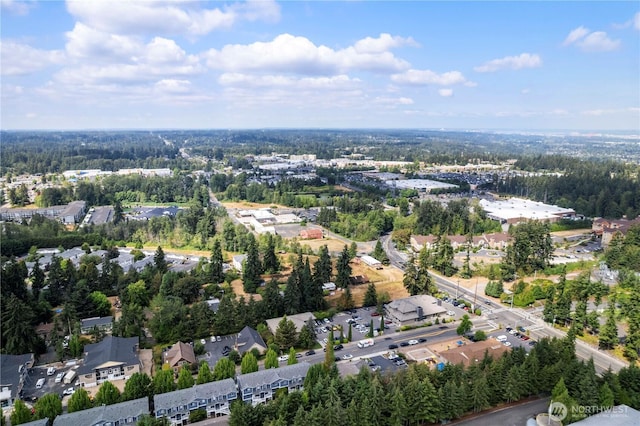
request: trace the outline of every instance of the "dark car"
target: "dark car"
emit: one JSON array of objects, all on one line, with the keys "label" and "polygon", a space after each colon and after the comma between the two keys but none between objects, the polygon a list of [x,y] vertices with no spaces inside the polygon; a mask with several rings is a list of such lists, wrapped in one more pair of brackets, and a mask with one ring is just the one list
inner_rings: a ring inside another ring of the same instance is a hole
[{"label": "dark car", "polygon": [[310,350],[305,353],[306,356],[310,356],[315,354],[315,351],[314,350]]},{"label": "dark car", "polygon": [[336,345],[334,347],[334,351],[338,351],[343,349],[343,345],[341,344]]},{"label": "dark car", "polygon": [[531,346],[535,346],[537,343],[537,341],[530,341],[529,344]]},{"label": "dark car", "polygon": [[408,342],[401,342],[400,345],[402,347],[404,347],[409,346]]},{"label": "dark car", "polygon": [[419,343],[423,343],[427,341],[427,339],[425,338],[420,338],[418,339]]},{"label": "dark car", "polygon": [[388,347],[388,349],[397,349],[398,347],[398,345],[396,344],[390,344]]}]

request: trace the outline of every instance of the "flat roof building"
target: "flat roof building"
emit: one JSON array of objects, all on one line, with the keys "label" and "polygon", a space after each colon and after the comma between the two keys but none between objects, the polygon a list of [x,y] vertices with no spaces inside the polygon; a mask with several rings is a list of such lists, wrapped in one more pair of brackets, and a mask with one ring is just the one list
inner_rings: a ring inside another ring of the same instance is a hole
[{"label": "flat roof building", "polygon": [[576,214],[574,210],[525,199],[517,198],[512,198],[504,200],[496,200],[492,201],[484,199],[480,200],[480,206],[487,212],[487,216],[492,219],[497,220],[504,224],[516,224],[523,221],[534,220],[548,222],[555,222],[567,217],[572,217]]},{"label": "flat roof building", "polygon": [[443,314],[447,311],[444,307],[439,304],[439,300],[429,295],[416,295],[402,299],[394,300],[385,306],[386,313],[385,317],[393,320],[401,325],[412,325],[418,322],[431,320]]}]

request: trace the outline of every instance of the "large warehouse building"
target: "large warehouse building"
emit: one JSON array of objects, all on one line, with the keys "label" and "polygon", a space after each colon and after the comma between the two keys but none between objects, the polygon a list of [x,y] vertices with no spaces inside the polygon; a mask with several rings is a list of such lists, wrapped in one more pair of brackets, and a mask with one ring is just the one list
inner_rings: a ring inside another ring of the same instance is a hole
[{"label": "large warehouse building", "polygon": [[575,216],[575,210],[564,208],[557,206],[529,200],[517,198],[511,198],[504,200],[498,200],[492,201],[484,199],[480,201],[480,206],[486,211],[489,218],[499,221],[504,224],[516,224],[523,221],[534,220],[548,222],[556,222],[564,218],[570,218]]}]

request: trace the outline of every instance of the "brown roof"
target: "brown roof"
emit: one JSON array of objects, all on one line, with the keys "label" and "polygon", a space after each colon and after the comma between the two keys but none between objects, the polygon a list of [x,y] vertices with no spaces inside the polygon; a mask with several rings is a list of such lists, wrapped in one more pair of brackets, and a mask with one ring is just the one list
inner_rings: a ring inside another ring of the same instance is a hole
[{"label": "brown roof", "polygon": [[196,363],[196,359],[193,348],[192,346],[179,341],[165,354],[165,362],[169,363],[170,367],[174,367],[181,361],[185,361],[191,364]]},{"label": "brown roof", "polygon": [[470,343],[439,353],[445,360],[452,364],[458,364],[463,363],[466,367],[473,363],[481,361],[484,357],[485,351],[495,359],[499,358],[510,349],[494,339],[489,339],[485,341]]},{"label": "brown roof", "polygon": [[305,229],[300,232],[300,237],[302,238],[315,239],[319,239],[323,238],[323,231],[319,229]]}]

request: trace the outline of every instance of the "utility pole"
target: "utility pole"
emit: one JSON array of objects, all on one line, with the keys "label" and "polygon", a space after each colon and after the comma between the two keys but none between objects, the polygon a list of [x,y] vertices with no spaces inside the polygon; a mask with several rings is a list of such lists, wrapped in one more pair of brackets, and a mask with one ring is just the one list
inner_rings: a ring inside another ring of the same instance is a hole
[{"label": "utility pole", "polygon": [[459,284],[460,280],[459,277],[457,281],[456,296],[456,301],[458,298],[459,288]]},{"label": "utility pole", "polygon": [[475,313],[477,297],[478,277],[477,276],[476,280],[476,284],[475,287],[474,296],[473,309]]}]

